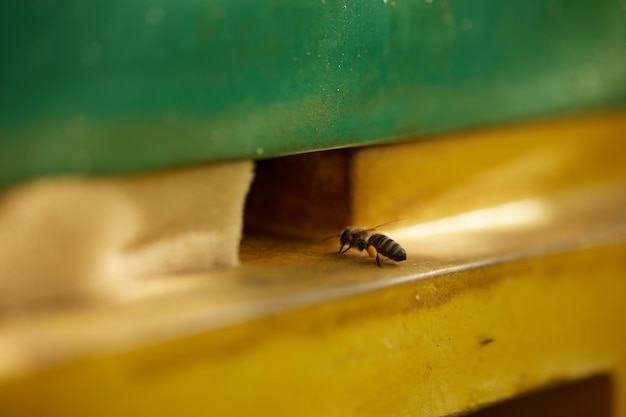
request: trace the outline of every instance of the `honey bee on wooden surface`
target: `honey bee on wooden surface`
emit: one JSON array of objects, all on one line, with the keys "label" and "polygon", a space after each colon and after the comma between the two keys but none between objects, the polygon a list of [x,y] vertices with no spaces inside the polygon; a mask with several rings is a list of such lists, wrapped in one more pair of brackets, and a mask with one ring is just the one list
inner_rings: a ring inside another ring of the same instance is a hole
[{"label": "honey bee on wooden surface", "polygon": [[347,227],[338,235],[328,236],[325,240],[335,237],[340,237],[340,245],[339,254],[343,254],[353,247],[361,251],[366,250],[369,256],[376,259],[378,266],[381,266],[379,256],[382,255],[394,261],[399,262],[407,259],[405,250],[396,242],[390,238],[380,233],[370,234],[374,230],[391,222],[368,229],[360,226],[351,226]]},{"label": "honey bee on wooden surface", "polygon": [[381,254],[394,261],[399,262],[407,259],[406,250],[399,244],[390,238],[382,234],[374,234],[369,237],[367,245],[367,251],[370,257],[376,257],[376,261],[379,267],[380,265],[379,255]]}]

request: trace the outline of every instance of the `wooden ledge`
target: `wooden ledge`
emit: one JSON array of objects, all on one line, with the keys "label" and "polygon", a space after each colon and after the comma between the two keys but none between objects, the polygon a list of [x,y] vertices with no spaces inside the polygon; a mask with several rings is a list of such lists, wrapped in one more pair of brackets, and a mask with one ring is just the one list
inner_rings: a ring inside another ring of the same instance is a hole
[{"label": "wooden ledge", "polygon": [[45,412],[49,415],[131,415],[140,412],[155,415],[191,415],[200,411],[212,415],[248,415],[261,409],[275,415],[315,415],[344,416],[357,411],[362,415],[388,415],[392,413],[438,416],[476,408],[544,386],[599,374],[610,375],[616,380],[617,416],[625,412],[626,333],[623,325],[626,264],[626,199],[624,182],[572,190],[549,197],[518,202],[521,208],[535,207],[532,217],[479,228],[461,228],[458,218],[448,219],[458,229],[414,234],[416,229],[394,230],[409,255],[406,263],[384,262],[380,269],[363,253],[336,254],[337,243],[249,236],[243,243],[240,268],[208,274],[177,276],[131,292],[114,304],[2,322],[0,408],[3,415]]}]

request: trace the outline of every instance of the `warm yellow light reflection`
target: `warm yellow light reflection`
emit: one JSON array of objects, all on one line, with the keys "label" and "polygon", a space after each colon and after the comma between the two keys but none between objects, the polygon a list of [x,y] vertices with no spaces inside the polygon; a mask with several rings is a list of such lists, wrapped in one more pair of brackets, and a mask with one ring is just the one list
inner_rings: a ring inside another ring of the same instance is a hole
[{"label": "warm yellow light reflection", "polygon": [[527,199],[469,212],[396,230],[393,233],[395,239],[404,239],[478,229],[507,227],[526,226],[530,223],[536,223],[547,220],[551,215],[552,210],[548,203],[540,199]]}]

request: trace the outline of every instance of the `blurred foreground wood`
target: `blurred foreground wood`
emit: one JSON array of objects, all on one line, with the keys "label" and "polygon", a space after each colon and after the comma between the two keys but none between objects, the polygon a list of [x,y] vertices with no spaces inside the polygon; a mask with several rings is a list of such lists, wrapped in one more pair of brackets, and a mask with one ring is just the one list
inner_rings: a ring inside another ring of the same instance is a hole
[{"label": "blurred foreground wood", "polygon": [[[551,184],[536,178],[523,192],[489,173],[475,183],[495,182],[480,204],[443,212],[442,216],[384,231],[406,248],[408,261],[396,264],[385,259],[380,269],[366,254],[353,251],[337,255],[338,243],[248,234],[242,243],[240,268],[154,279],[113,302],[6,318],[0,325],[0,415],[106,416],[110,415],[329,416],[439,416],[470,413],[486,406],[547,388],[574,387],[526,408],[534,415],[571,415],[578,402],[557,400],[560,395],[588,398],[599,415],[626,416],[626,177],[620,154],[611,159],[589,158],[581,160],[577,171],[569,164],[539,164],[553,167]],[[510,162],[496,171],[515,184],[527,164]],[[614,122],[614,136],[603,143],[618,152],[624,137]],[[559,161],[558,147],[542,155]],[[596,127],[604,133],[605,125],[601,116]]]}]

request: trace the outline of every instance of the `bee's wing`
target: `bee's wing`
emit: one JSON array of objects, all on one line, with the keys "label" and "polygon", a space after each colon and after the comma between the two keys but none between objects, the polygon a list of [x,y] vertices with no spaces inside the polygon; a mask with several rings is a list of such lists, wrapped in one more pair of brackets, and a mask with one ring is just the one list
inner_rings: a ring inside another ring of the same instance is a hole
[{"label": "bee's wing", "polygon": [[[353,234],[357,234],[358,236],[363,237],[367,236],[368,233],[375,230],[380,227],[386,226],[386,225],[400,221],[405,219],[399,219],[384,223],[368,229],[358,230],[360,231],[353,232]],[[322,239],[322,241],[324,241],[329,240],[329,239],[342,236],[340,235],[342,234],[335,234]]]},{"label": "bee's wing", "polygon": [[353,235],[356,235],[360,237],[360,238],[364,238],[368,236],[369,232],[375,229],[376,228],[373,228],[369,229],[364,229],[353,232]]},{"label": "bee's wing", "polygon": [[404,219],[399,219],[391,221],[390,221],[365,230],[360,233],[368,233],[372,231],[375,231],[377,228],[385,226],[402,220]]}]

